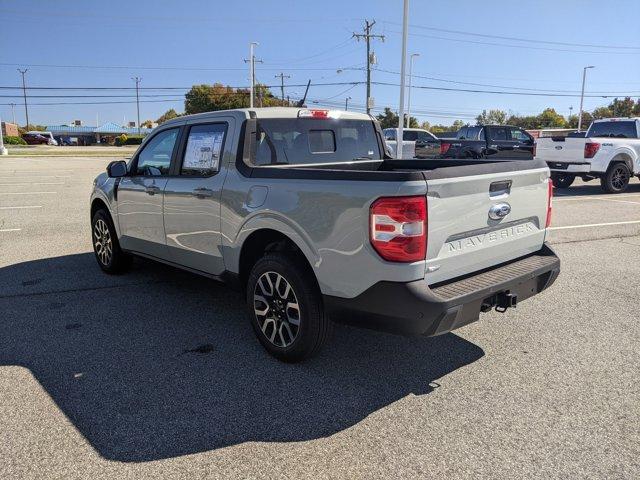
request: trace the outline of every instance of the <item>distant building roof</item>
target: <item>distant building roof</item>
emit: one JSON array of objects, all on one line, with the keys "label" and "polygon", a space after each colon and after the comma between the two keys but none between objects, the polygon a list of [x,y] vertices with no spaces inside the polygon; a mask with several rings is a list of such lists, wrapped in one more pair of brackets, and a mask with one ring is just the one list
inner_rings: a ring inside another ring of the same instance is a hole
[{"label": "distant building roof", "polygon": [[58,125],[47,125],[46,130],[51,132],[55,135],[80,135],[103,134],[118,135],[122,134],[131,135],[138,135],[136,134],[146,135],[150,133],[153,129],[143,128],[138,129],[137,127],[131,128],[120,126],[112,122],[108,122],[98,127],[80,126]]}]

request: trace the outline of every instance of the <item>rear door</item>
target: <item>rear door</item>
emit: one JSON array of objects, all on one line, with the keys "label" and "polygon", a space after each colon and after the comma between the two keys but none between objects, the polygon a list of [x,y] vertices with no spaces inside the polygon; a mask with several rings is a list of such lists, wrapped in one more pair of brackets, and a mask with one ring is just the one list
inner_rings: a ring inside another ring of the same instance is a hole
[{"label": "rear door", "polygon": [[121,235],[120,242],[123,248],[164,259],[168,259],[168,252],[166,247],[163,216],[163,204],[164,190],[170,173],[171,163],[176,153],[180,131],[180,127],[162,129],[154,134],[145,144],[133,159],[128,176],[120,178],[117,188],[117,195],[118,219]]},{"label": "rear door", "polygon": [[[482,173],[483,165],[475,166],[477,174],[452,178],[427,179],[428,235],[426,270],[426,279],[431,284],[457,277],[517,258],[539,250],[544,242],[548,195],[548,168],[536,164],[536,168],[499,173]],[[508,163],[516,168],[526,168],[519,162]],[[487,171],[494,167],[486,166]]]},{"label": "rear door", "polygon": [[220,117],[205,123],[187,123],[172,175],[166,184],[164,198],[164,222],[167,246],[171,261],[184,266],[218,276],[225,270],[221,251],[220,216],[220,199],[225,176],[227,172],[224,162],[230,159],[229,142],[226,138],[233,138],[235,120],[231,117]]}]

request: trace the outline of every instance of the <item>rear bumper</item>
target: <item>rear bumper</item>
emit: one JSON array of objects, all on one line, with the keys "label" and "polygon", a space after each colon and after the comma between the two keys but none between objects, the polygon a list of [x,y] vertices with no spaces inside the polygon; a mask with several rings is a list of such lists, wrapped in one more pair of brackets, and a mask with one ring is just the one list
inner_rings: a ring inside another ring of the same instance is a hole
[{"label": "rear bumper", "polygon": [[422,280],[405,283],[383,281],[376,284],[358,296],[351,299],[329,296],[324,297],[326,311],[337,321],[354,325],[402,334],[431,336],[445,333],[478,320],[481,311],[487,311],[496,302],[504,299],[506,293],[517,297],[518,302],[534,295],[549,287],[556,279],[560,270],[560,261],[551,248],[545,244],[539,252],[492,268],[430,287]]},{"label": "rear bumper", "polygon": [[591,171],[591,164],[588,162],[546,162],[552,172],[565,173],[573,173],[577,174],[588,173]]}]

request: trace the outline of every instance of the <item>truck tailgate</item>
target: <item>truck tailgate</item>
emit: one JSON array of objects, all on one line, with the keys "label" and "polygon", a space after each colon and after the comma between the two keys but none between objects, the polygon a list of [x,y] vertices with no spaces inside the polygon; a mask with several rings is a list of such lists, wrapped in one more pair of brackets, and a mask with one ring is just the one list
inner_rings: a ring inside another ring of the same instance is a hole
[{"label": "truck tailgate", "polygon": [[539,138],[536,142],[536,158],[548,162],[579,162],[584,160],[584,154],[585,138],[576,138],[569,137],[565,138]]},{"label": "truck tailgate", "polygon": [[[507,171],[457,177],[427,179],[428,234],[425,278],[430,285],[488,268],[540,250],[544,243],[548,196],[549,170],[538,162],[530,161],[531,168]],[[491,171],[491,167],[487,165],[487,171]]]}]

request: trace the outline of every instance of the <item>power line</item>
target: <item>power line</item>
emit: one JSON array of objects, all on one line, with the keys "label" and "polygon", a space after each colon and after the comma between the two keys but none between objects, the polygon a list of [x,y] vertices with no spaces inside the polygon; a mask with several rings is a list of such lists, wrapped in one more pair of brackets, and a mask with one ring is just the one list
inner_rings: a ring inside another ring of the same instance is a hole
[{"label": "power line", "polygon": [[[534,39],[486,34],[471,32],[430,27],[422,25],[410,24],[411,28],[416,28],[426,30],[448,33],[497,39],[524,42],[554,45],[579,47],[596,48],[624,49],[635,50],[640,50],[640,47],[613,45],[585,44],[579,43],[561,42],[555,41]],[[382,22],[386,24],[401,25],[400,23],[387,21]]]},{"label": "power line", "polygon": [[[26,65],[22,63],[0,63],[0,66],[26,66],[36,68],[57,68],[100,69],[114,69],[139,70],[167,70],[190,71],[245,71],[245,68],[235,68],[192,67],[188,66],[181,67],[175,66],[142,66],[120,65],[104,65],[54,64],[30,64]],[[289,70],[296,71],[328,71],[335,70],[335,67],[310,67],[308,68],[289,68]],[[280,70],[280,67],[276,68],[261,68],[265,70],[275,71]]]},{"label": "power line", "polygon": [[[513,48],[535,50],[560,52],[579,53],[601,54],[630,55],[640,55],[640,52],[601,51],[585,50],[578,50],[564,49],[545,47],[539,47],[524,45],[517,45],[492,42],[488,42],[465,39],[457,39],[417,33],[413,32],[409,32],[409,35],[418,37],[465,43],[474,44]],[[388,31],[389,33],[400,34],[402,32],[395,31]]]}]

